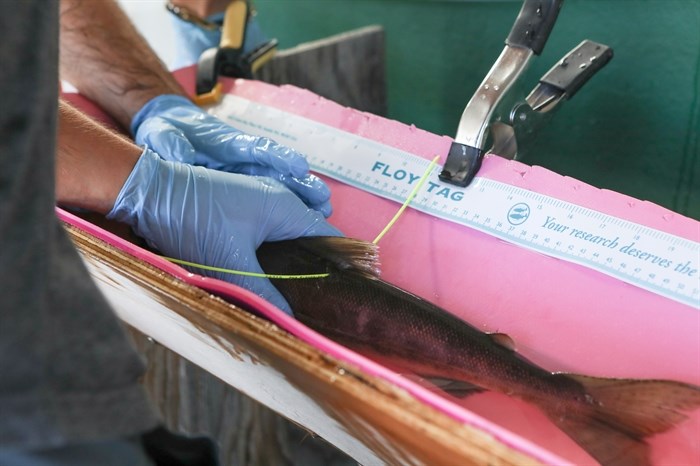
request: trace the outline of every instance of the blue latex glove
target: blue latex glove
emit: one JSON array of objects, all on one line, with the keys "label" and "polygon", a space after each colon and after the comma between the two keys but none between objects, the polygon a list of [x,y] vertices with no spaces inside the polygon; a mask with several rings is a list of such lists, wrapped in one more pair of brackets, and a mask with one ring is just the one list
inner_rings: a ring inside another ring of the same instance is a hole
[{"label": "blue latex glove", "polygon": [[[130,224],[135,232],[164,255],[200,264],[229,269],[262,272],[255,253],[261,242],[296,238],[302,236],[337,236],[342,234],[327,222],[320,213],[307,207],[300,199],[278,182],[269,178],[234,174],[163,160],[150,149],[145,149],[121,190],[113,208],[106,217]],[[267,279],[215,272],[192,268],[193,272],[225,280],[251,290],[291,315],[290,306]]]},{"label": "blue latex glove", "polygon": [[172,160],[229,172],[271,177],[283,183],[303,200],[308,206],[321,212],[327,217],[331,214],[330,190],[322,180],[309,173],[309,166],[304,156],[295,150],[277,143],[267,138],[252,136],[235,129],[214,116],[210,115],[182,96],[174,95],[161,95],[152,99],[133,117],[131,128],[137,144],[146,145],[167,160]]},{"label": "blue latex glove", "polygon": [[[201,55],[205,50],[219,46],[221,38],[221,30],[208,30],[182,19],[175,15],[170,15],[172,19],[172,24],[175,34],[176,48],[176,55],[170,65],[171,69],[177,69],[197,63]],[[246,29],[243,53],[250,52],[268,39],[260,27],[254,14],[249,20]],[[220,12],[204,19],[210,22],[223,24],[224,13]]]}]

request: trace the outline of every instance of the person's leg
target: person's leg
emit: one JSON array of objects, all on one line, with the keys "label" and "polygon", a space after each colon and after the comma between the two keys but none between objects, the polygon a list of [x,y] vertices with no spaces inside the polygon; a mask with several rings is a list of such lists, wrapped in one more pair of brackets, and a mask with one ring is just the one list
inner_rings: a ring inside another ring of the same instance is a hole
[{"label": "person's leg", "polygon": [[70,445],[56,448],[30,451],[26,450],[0,449],[0,465],[7,466],[93,466],[97,465],[104,466],[153,466],[154,464],[147,456],[139,438],[131,438]]},{"label": "person's leg", "polygon": [[139,382],[143,369],[141,360],[133,349],[122,325],[93,281],[55,213],[55,155],[58,97],[59,1],[24,0],[12,3],[11,14],[0,15],[0,93],[3,97],[0,109],[0,283],[0,449],[26,450],[97,439],[123,437],[154,427],[157,421],[155,413]]}]

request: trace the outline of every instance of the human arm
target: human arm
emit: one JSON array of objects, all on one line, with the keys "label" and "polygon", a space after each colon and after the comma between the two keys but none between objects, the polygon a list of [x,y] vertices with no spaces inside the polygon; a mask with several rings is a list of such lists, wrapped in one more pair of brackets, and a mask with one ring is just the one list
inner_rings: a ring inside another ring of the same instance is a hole
[{"label": "human arm", "polygon": [[137,143],[147,145],[164,158],[232,172],[272,177],[283,183],[309,206],[321,212],[326,216],[330,215],[330,190],[320,179],[310,174],[308,165],[303,155],[266,138],[253,137],[235,129],[198,108],[188,100],[185,92],[160,61],[114,1],[61,0],[60,70],[63,77],[112,116],[125,128],[131,128]]},{"label": "human arm", "polygon": [[59,110],[56,165],[56,198],[58,203],[74,207],[79,207],[103,214],[107,214],[111,210],[120,191],[139,158],[143,150],[124,137],[98,124],[65,102],[59,101]]},{"label": "human arm", "polygon": [[117,4],[111,0],[60,0],[60,76],[75,86],[81,93],[95,102],[108,113],[125,129],[129,128],[133,117],[146,103],[155,97],[164,94],[186,95],[184,90],[165,67]]},{"label": "human arm", "polygon": [[[257,272],[262,272],[255,255],[256,248],[264,241],[275,241],[303,236],[323,236],[340,234],[320,213],[307,207],[300,199],[278,182],[267,178],[227,173],[176,162],[165,161],[152,151],[140,148],[124,138],[99,125],[63,102],[59,109],[59,129],[56,178],[56,195],[59,203],[92,209],[131,226],[135,232],[163,254],[192,262],[221,268]],[[256,293],[289,313],[288,304],[267,279],[191,269],[195,272],[235,283]]]}]

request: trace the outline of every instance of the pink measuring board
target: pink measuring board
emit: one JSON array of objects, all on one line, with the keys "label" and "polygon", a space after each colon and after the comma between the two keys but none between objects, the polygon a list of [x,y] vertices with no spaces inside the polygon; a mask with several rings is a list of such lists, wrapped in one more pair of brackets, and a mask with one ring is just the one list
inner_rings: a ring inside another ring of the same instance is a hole
[{"label": "pink measuring board", "polygon": [[[408,209],[380,244],[382,278],[432,301],[484,331],[508,333],[516,343],[517,351],[547,369],[607,377],[672,379],[700,385],[700,310],[655,294],[582,266],[547,256],[511,244],[484,233]],[[61,210],[60,217],[195,285],[229,296],[259,312],[308,343],[401,386],[426,403],[463,422],[480,427],[511,446],[552,465],[568,461],[576,464],[591,463],[592,459],[535,408],[498,394],[478,394],[461,401],[437,394],[323,338],[246,291],[232,285],[192,274]],[[427,159],[446,154],[452,139],[438,136],[404,124],[346,108],[301,89],[242,80],[224,80],[226,92],[386,144]],[[700,223],[656,205],[597,188],[541,168],[490,156],[485,159],[479,175],[586,207],[694,241],[700,240]],[[372,240],[396,212],[398,204],[331,179],[326,179],[333,192],[334,215],[329,220],[349,236]],[[673,431],[651,438],[653,462],[660,464],[700,464],[700,412],[694,412],[690,419]],[[103,120],[101,111],[75,94],[68,100]],[[175,73],[188,90],[193,88],[194,68]]]}]

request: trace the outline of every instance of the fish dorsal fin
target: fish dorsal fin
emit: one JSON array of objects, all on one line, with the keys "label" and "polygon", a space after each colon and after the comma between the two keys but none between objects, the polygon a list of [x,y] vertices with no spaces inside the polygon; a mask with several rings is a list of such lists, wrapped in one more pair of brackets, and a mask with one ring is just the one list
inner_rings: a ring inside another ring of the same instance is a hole
[{"label": "fish dorsal fin", "polygon": [[515,343],[513,339],[508,335],[504,333],[490,333],[489,336],[493,341],[495,343],[499,345],[512,351],[515,351]]},{"label": "fish dorsal fin", "polygon": [[372,243],[356,239],[344,237],[314,237],[300,238],[297,240],[302,244],[304,248],[320,257],[329,261],[334,264],[337,268],[344,271],[351,270],[355,271],[369,278],[378,278],[380,274],[378,252],[378,246]]}]

